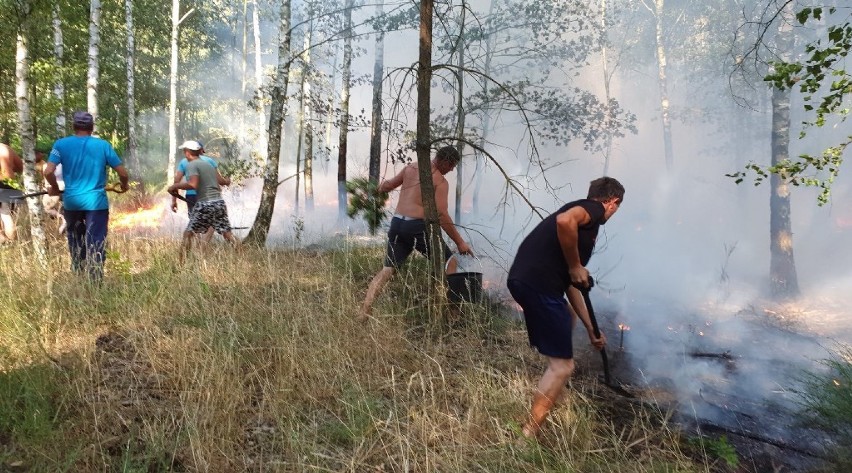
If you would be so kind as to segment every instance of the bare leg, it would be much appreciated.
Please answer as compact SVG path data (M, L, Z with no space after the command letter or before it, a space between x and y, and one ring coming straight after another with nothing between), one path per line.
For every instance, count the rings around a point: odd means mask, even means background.
M180 264L183 264L189 251L190 251L192 244L192 240L194 237L194 233L191 231L184 231L183 238L180 251Z
M208 227L208 228L205 232L202 237L202 241L205 243L209 243L212 239L214 234L214 230L212 227Z
M534 396L529 419L523 428L523 436L530 438L536 436L551 410L559 398L565 385L575 369L574 359L548 357L548 367L539 382Z
M16 226L11 211L11 205L7 203L0 203L0 227L1 227L5 238L9 240L16 240Z
M374 302L378 295L389 281L395 272L395 269L391 267L383 267L374 277L369 284L368 289L357 319L362 322L367 320L372 313L372 307Z
M232 244L235 250L239 251L241 249L241 245L239 241L233 234L230 230L222 235L224 239ZM212 235L212 227L210 231Z

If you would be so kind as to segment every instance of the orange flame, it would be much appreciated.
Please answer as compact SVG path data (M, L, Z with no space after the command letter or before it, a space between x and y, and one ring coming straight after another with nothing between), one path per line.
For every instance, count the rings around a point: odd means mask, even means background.
M625 331L629 331L630 329L630 327L628 325L624 324L619 324L618 326L620 330Z
M114 212L111 216L109 225L110 230L114 230L119 232L142 228L156 228L161 224L163 216L163 208L159 206L155 206L150 208L139 207L135 212L124 212L120 211Z

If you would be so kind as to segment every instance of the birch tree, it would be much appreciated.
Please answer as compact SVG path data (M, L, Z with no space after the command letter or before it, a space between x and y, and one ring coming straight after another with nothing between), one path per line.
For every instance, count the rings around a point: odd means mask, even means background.
M465 121L466 115L464 95L465 87L465 52L466 48L465 41L465 21L467 10L466 4L463 1L461 9L461 14L458 21L459 27L457 40L454 47L457 61L456 84L456 124L454 133L457 139L457 149L460 156L463 156L464 146L464 141ZM456 224L462 224L462 196L464 176L464 163L461 159L456 166L455 212L455 220Z
M281 148L282 126L284 121L290 65L291 43L291 0L282 0L280 8L279 31L278 64L273 84L271 90L271 103L269 116L267 157L263 172L263 184L260 203L254 223L245 241L260 246L264 245L269 231L273 214L278 185L278 171Z
M172 0L171 29L171 45L170 78L169 113L169 150L167 166L167 175L166 182L171 184L174 180L177 148L177 89L179 60L178 39L178 29L180 22L180 0Z
M125 0L126 44L126 63L127 85L127 125L128 129L126 153L127 160L133 172L137 174L141 172L141 167L137 159L136 111L135 98L135 37L133 17L133 0Z
M24 168L23 173L24 187L27 192L35 192L39 190L35 166L35 139L30 104L31 100L29 79L30 73L30 56L29 47L32 6L29 0L18 0L19 22L16 43L16 98ZM26 202L30 217L30 229L33 247L37 260L42 267L47 267L46 244L46 237L42 226L43 218L43 207L40 199L28 198Z
M791 219L790 184L786 176L773 173L770 178L770 288L773 295L780 298L795 297L799 292L793 249L793 237ZM772 95L771 165L776 166L789 159L790 119L790 89L773 88ZM792 4L788 3L784 9L784 19L779 22L776 49L781 61L790 61L792 45Z
M381 163L382 129L383 122L382 99L382 89L384 70L384 31L380 27L376 32L374 52L375 56L374 60L373 81L371 132L369 167L368 175L371 182L378 183L379 179ZM376 18L381 18L384 14L384 5L383 0L379 0L376 5Z
M341 116L339 134L338 165L337 181L338 185L338 219L342 222L347 220L347 192L346 188L348 139L350 94L352 67L352 43L353 39L352 18L352 10L354 6L354 0L346 0L344 10L344 40L341 97Z
M667 170L672 171L674 164L674 160L672 138L670 109L670 101L668 92L667 59L664 31L664 16L665 0L654 0L654 7L653 12L655 23L655 46L658 74L658 85L660 93L661 118L663 129L664 155Z
M63 137L67 133L66 126L65 91L64 75L63 71L64 57L64 43L62 25L62 21L60 15L60 4L58 0L53 4L52 13L53 39L53 50L57 71L53 92L56 99L59 105L55 122L56 127L55 134L55 138Z
M97 127L98 119L98 98L97 91L99 76L99 54L100 42L101 4L101 0L90 0L89 42L88 55L87 90L87 110L95 118L95 127Z

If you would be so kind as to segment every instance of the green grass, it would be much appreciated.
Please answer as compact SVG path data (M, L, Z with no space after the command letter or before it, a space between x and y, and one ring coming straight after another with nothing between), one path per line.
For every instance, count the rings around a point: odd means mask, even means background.
M438 325L426 302L428 277L425 260L415 258L378 299L373 319L362 325L353 318L370 279L381 265L381 249L346 247L331 252L246 250L239 254L216 244L205 254L194 252L184 267L177 264L177 242L112 238L107 275L101 286L91 286L68 272L64 248L58 243L46 271L29 263L26 246L0 247L0 340L0 470L13 467L26 471L557 471L612 472L709 471L681 452L677 434L648 411L616 425L577 381L544 429L541 441L519 445L516 427L525 417L531 392L542 363L529 349L521 326L506 319L498 302L463 306Z

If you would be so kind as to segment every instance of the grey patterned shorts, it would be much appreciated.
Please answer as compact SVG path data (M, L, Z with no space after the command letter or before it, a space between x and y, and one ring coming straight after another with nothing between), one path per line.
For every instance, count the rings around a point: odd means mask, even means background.
M198 202L192 210L186 230L195 233L203 233L210 227L221 234L231 231L226 206L224 200L215 200Z

